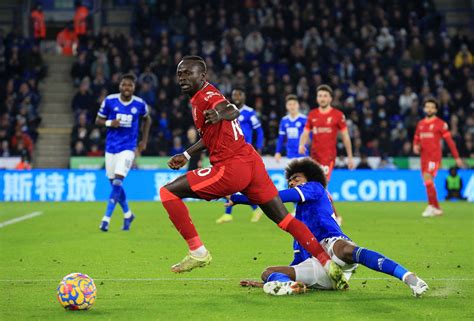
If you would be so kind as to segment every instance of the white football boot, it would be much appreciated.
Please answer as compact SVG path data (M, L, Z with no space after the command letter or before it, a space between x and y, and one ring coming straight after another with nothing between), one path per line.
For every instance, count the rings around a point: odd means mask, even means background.
M264 292L268 294L277 296L286 295L292 295L306 293L307 290L306 285L300 282L292 281L283 282L277 281L272 281L264 284L263 288Z

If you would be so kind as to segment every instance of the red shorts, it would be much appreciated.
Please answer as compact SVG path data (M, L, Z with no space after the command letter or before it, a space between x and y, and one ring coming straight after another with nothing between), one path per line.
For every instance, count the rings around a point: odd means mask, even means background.
M336 160L322 160L320 161L316 160L321 166L323 170L325 175L326 175L327 183L329 183L333 169L334 169L335 161Z
M206 200L210 200L219 198L239 192L247 196L253 204L264 204L271 200L279 194L268 174L261 158L256 152L246 159L239 159L227 161L214 166L190 171L186 175L188 181L192 190L201 198Z
M435 161L431 160L421 159L421 168L422 174L427 173L431 175L432 177L436 177L438 169L439 169L441 161Z

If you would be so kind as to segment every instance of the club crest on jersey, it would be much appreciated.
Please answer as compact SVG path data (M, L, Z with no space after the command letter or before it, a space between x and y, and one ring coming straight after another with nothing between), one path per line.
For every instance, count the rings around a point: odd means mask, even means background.
M119 111L119 109L120 108L116 107L114 109L115 112Z
M210 100L209 99L213 97L214 96L220 96L221 94L217 92L212 91L208 91L204 94L206 95L204 99L206 102Z
M327 124L330 124L332 120L332 117L328 117L327 120Z
M429 130L433 130L434 124L430 124L429 129Z
M137 110L134 106L131 110L132 115L133 114L136 114L137 112Z
M296 127L301 127L301 123L300 122L296 122L295 126L296 124Z

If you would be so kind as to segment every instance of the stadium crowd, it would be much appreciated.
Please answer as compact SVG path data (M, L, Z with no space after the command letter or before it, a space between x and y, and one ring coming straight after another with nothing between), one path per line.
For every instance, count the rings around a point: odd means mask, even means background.
M249 1L177 1L173 3L159 0L155 6L140 0L135 8L131 37L104 28L95 36L90 32L82 38L71 74L78 89L71 106L78 117L71 141L72 155L102 155L104 146L104 131L93 126L95 116L101 102L107 94L117 93L120 74L131 71L138 76L137 94L150 105L153 119L152 133L146 155L170 155L188 145L189 130L193 125L187 98L180 94L175 78L175 68L183 55L200 55L205 57L208 67L208 77L228 98L235 85L247 89L247 104L255 108L264 128L265 140L263 154L274 154L280 118L286 114L284 99L289 93L299 96L302 112L306 113L315 106L315 87L326 82L335 90L333 104L345 113L356 156L412 156L412 141L416 124L423 114L421 103L426 96L434 95L440 102L439 116L448 122L462 157L474 157L474 110L473 45L464 33L448 36L441 18L429 1L366 1L301 1L293 0Z
M35 41L24 37L15 29L6 35L0 29L0 157L21 156L25 160L31 160L34 152L34 145L38 135L37 129L41 120L38 109L41 97L38 88L38 81L45 77L46 70L39 47Z

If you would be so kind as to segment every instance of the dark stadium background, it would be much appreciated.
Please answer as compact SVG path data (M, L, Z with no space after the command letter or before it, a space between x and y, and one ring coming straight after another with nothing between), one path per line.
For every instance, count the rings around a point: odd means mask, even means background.
M247 104L255 108L261 120L265 134L264 155L273 155L281 117L285 115L284 98L286 94L298 94L304 114L315 107L315 88L322 83L329 84L335 90L334 105L346 114L355 157L375 157L377 167L380 159L401 168L413 167L407 157L412 157L412 142L416 122L423 117L421 103L426 96L433 95L440 101L439 116L448 122L462 158L473 158L474 113L473 46L472 2L466 1L181 1L86 0L82 3L89 9L88 32L79 38L76 54L67 58L56 54L56 35L73 19L75 2L71 0L16 1L1 4L0 61L0 155L6 168L6 157L14 157L15 162L23 155L36 167L87 167L88 160L70 161L69 156L102 156L104 148L104 131L92 125L100 102L108 94L117 92L118 80L122 73L132 71L139 79L136 93L150 104L153 121L152 133L145 156L169 156L190 144L188 129L193 128L187 98L180 94L175 81L175 67L183 55L202 55L209 66L209 80L229 97L233 87L242 85L247 91ZM46 40L34 40L29 13L41 3L46 23ZM345 155L340 143L339 154ZM444 156L450 156L446 148Z

